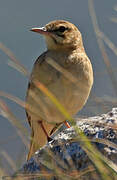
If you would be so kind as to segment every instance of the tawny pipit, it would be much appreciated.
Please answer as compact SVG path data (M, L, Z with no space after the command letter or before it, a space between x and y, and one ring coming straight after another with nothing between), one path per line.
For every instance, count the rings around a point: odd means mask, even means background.
M56 128L56 124L60 124L66 120L64 116L56 107L50 99L36 86L34 82L38 81L45 85L48 89L59 101L65 108L71 116L75 115L78 111L82 109L88 98L93 82L93 75L92 66L90 61L85 52L80 31L78 30L76 26L69 22L62 20L56 20L58 21L53 21L41 28L33 28L32 31L42 34L45 38L47 46L47 51L42 54L36 61L33 68L27 92L27 96L26 101L27 103L27 107L30 106L30 108L26 108L27 117L32 130L32 136L29 154L28 155L28 160L34 153L34 152L44 145L45 145L49 136L53 133Z

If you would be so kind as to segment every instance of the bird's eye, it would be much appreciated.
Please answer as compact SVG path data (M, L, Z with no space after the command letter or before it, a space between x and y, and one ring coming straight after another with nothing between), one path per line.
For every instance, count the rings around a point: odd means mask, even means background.
M62 33L63 32L66 30L66 27L62 26L60 26L58 30L58 31Z

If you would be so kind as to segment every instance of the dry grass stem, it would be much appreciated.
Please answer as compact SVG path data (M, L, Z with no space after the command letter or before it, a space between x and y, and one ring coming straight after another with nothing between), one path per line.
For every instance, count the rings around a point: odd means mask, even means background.
M94 7L94 0L88 0L89 10L92 21L92 22L94 29L97 39L98 44L103 58L104 62L106 66L107 71L111 80L114 90L117 96L117 81L115 77L111 66L110 61L106 52L106 51L102 38L104 39L104 40L113 51L116 52L117 55L116 49L113 43L110 41L109 40L104 34L104 33L101 32L99 28L97 19Z
M29 145L25 137L23 136L28 134L26 130L22 124L21 125L20 120L18 120L15 116L10 110L6 104L3 100L0 100L0 110L2 111L1 114L2 112L1 116L2 115L9 120L11 124L15 127L17 133L21 139L22 141L26 146L27 147L29 147Z
M13 170L14 171L18 170L17 169L17 168L14 162L11 158L6 151L2 151L1 154L6 160Z
M9 65L11 65L17 69L19 71L23 73L24 75L29 77L30 74L27 70L19 61L18 59L17 61L17 59L11 51L10 49L9 49L4 45L0 42L0 49L9 57L12 62L11 64L9 62Z

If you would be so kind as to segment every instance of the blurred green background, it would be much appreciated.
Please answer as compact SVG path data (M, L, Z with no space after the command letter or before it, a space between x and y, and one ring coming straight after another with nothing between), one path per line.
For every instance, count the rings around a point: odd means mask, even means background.
M90 116L97 115L108 112L111 108L116 106L117 98L108 73L106 70L106 67L96 39L96 35L94 31L89 10L88 1L80 0L61 0L63 1L52 0L48 1L46 0L40 1L42 0L22 0L18 1L14 0L0 0L0 42L2 43L10 49L24 66L31 72L32 66L36 59L46 48L45 43L43 39L39 34L33 33L29 31L32 27L38 26L42 26L52 20L61 19L67 20L71 22L77 26L81 32L83 37L84 46L88 56L90 57L93 66L94 72L94 83L91 95L87 103L84 108L79 114L79 116ZM16 133L16 131L12 125L7 119L0 116L0 167L5 168L7 172L12 173L13 170L7 161L5 157L5 152L7 152L10 158L14 160L12 161L19 166L25 161L27 150L25 146L22 141ZM25 100L26 91L28 82L28 79L14 69L8 66L9 58L4 52L0 50L0 90L7 92L16 96L23 100ZM117 15L117 9L115 0L108 1L106 0L94 0L95 9L98 22L100 28L109 39L117 46L117 25L116 21ZM4 99L7 104L15 115L19 118L22 124L27 128L30 134L30 130L26 118L24 109L19 106L10 100ZM109 47L105 43L105 46L112 68L115 78L117 75L117 57Z

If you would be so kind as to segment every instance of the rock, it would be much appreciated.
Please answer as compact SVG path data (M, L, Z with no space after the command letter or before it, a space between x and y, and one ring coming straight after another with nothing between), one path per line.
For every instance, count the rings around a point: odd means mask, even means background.
M22 167L12 178L17 176L22 177L28 177L29 180L34 180L39 179L44 180L49 178L52 180L72 179L95 180L100 180L101 176L98 171L95 170L94 162L91 161L87 154L83 149L80 141L76 140L77 135L73 127L64 130L55 136L53 140L46 145L37 152L35 154L29 161L25 163ZM111 163L114 163L114 165L117 165L117 108L113 108L112 111L106 114L102 114L101 116L89 117L90 118L80 119L76 118L76 127L79 127L91 141L102 154L109 159ZM110 179L117 179L116 174L109 173Z

